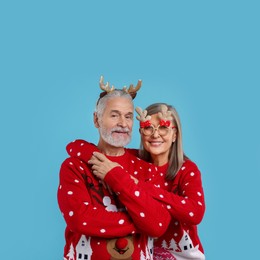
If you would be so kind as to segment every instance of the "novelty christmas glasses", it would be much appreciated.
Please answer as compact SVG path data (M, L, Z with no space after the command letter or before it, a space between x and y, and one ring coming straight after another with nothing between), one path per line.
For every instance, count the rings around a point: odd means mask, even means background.
M172 123L173 117L171 111L168 111L168 109L166 105L161 105L161 112L158 112L158 116L160 120L159 125L156 127L152 125L150 121L151 117L150 115L147 115L147 111L142 109L138 107L137 106L136 111L138 114L137 118L140 122L140 131L143 135L147 136L151 136L152 135L157 131L160 136L165 136L169 133L170 129L176 128L174 127L176 126L171 126L171 121Z
M169 132L171 128L175 128L175 126L171 127L163 126L164 125L160 125L156 127L155 127L153 125L147 126L146 126L140 129L141 133L145 135L146 136L150 136L154 134L157 129L158 134L161 136L166 136Z

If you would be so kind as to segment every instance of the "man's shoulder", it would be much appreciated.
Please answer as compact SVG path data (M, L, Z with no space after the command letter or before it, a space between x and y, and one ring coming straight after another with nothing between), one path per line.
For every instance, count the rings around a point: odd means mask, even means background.
M66 149L69 154L73 149L77 150L78 149L84 149L84 146L88 146L95 147L97 146L92 143L85 141L87 140L79 139L75 139L75 140L70 142L66 145Z
M82 139L77 139L67 144L66 148L67 154L68 152L69 157L75 157L80 159L86 162L90 159L94 151L98 151L98 150L97 146L92 143L86 141Z

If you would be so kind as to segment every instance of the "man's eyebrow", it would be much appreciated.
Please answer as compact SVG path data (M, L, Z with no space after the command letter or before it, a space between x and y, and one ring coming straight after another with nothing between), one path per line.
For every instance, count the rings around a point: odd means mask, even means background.
M116 110L111 110L110 113L115 113L120 114L120 111Z
M133 115L133 112L129 112L125 115Z
M116 113L120 115L123 114L118 110L111 110L110 113ZM133 115L133 112L129 112L127 113L125 114L127 115Z

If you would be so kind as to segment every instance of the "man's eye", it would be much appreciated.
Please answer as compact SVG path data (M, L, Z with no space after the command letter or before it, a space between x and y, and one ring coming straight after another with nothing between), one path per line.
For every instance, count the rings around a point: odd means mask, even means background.
M112 114L111 117L118 117L118 115L116 114Z
M144 130L152 130L154 128L150 126L146 126L148 127L144 127Z

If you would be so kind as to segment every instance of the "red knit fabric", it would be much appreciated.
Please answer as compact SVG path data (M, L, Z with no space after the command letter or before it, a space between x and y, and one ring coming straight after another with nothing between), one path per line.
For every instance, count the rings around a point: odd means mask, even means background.
M64 250L64 259L70 260L75 259L84 259L101 260L116 259L120 256L122 257L117 259L152 259L153 249L153 240L147 236L157 237L162 235L167 229L170 219L170 215L162 203L152 198L149 192L145 190L139 191L133 181L129 176L129 173L137 178L144 179L143 171L150 175L157 174L154 166L139 159L126 150L124 156L112 157L108 157L113 161L117 162L123 166L115 168L106 175L109 176L106 180L116 193L111 195L109 191L91 172L91 168L87 163L93 152L97 150L95 146L82 140L77 140L67 146L67 150L70 156L63 163L60 170L60 182L58 190L58 203L63 216L67 225L65 233L66 244ZM117 238L125 237L128 243L126 249L123 250L116 247ZM128 186L122 189L123 183L128 183ZM125 207L128 209L126 214Z
M155 178L150 179L150 184L146 183L139 183L145 189L149 189L151 195L166 206L172 216L172 220L166 233L155 241L155 256L157 255L156 248L162 248L169 252L178 259L196 259L201 260L205 259L203 247L202 246L198 235L197 226L202 220L205 210L204 194L202 185L201 174L198 168L194 162L189 160L185 161L175 177L173 181L166 181L165 177L168 164L158 168L159 175L158 173Z
M166 181L166 172L168 168L168 164L160 167L156 167L156 171L154 172L143 170L139 179L139 183L136 187L125 174L123 179L120 174L115 171L119 171L119 167L115 168L107 174L105 180L112 188L120 192L119 198L125 203L124 193L129 193L131 189L147 196L147 192L166 207L171 215L171 222L166 232L155 241L154 256L154 260L161 259L167 259L171 255L177 259L194 259L201 260L205 259L204 251L198 235L197 226L202 220L205 210L205 205L201 174L196 164L190 160L186 160L172 181ZM139 198L135 198L135 203L139 202Z

